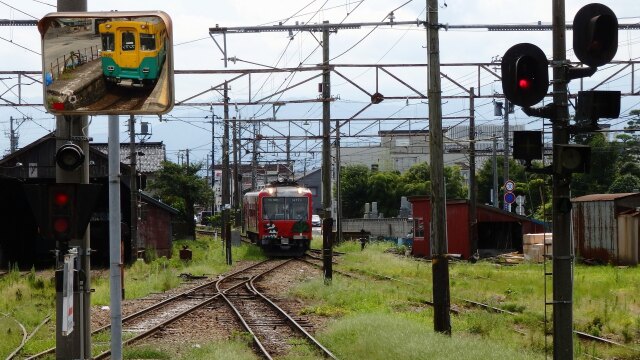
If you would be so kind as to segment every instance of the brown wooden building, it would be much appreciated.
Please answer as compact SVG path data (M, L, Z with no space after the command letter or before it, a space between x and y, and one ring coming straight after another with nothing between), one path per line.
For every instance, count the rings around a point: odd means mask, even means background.
M0 160L0 199L4 199L0 208L0 225L3 230L0 236L0 266L5 266L8 262L15 263L22 267L29 267L33 264L49 264L54 262L51 252L56 247L52 240L42 238L39 234L35 218L28 202L23 184L55 184L55 162L56 142L53 132ZM141 191L138 195L139 206L138 237L143 248L156 250L159 256L171 256L173 229L170 219L179 212L169 206L158 201ZM90 183L103 185L98 201L97 207L91 218L91 248L95 251L92 256L92 263L107 265L109 260L108 245L108 155L90 146L89 157L89 171ZM131 216L129 180L131 175L130 167L121 163L120 167L121 179L121 209L123 228L129 229ZM123 230L123 239L126 259L134 258L132 252L141 249L133 249L129 232ZM138 161L143 163L146 157L142 156Z

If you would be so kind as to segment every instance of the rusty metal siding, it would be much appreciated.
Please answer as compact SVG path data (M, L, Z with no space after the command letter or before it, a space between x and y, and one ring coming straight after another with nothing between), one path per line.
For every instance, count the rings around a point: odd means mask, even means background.
M618 244L617 263L620 265L638 265L640 253L639 247L640 219L640 215L639 211L634 213L624 214L619 215L617 219L618 231Z
M139 240L146 249L154 249L157 253L158 256L164 256L171 258L172 248L171 215L166 211L154 206L147 206L147 207L138 223L138 234Z
M597 259L604 261L610 261L614 259L617 253L617 222L615 216L614 201L592 201L578 202L573 204L572 218L573 222L573 237L578 251L578 255L584 258Z

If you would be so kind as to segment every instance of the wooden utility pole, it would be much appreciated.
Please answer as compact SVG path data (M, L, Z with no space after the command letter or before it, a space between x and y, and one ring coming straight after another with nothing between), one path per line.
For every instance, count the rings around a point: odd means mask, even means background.
M553 227L553 243L552 247L553 259L553 323L554 359L573 359L572 301L573 293L572 271L573 259L570 235L570 185L571 175L554 174L552 183L553 191L552 211ZM565 0L554 0L552 5L553 47L553 101L554 111L551 119L552 127L552 138L554 146L560 144L567 144L569 139L569 117L568 108L566 43ZM553 163L557 165L560 161L555 150Z
M427 0L427 34L428 68L429 135L430 147L431 213L430 242L432 261L432 271L434 314L434 328L436 332L451 334L450 310L449 273L447 254L448 248L446 233L446 214L443 149L442 113L439 47L438 0Z

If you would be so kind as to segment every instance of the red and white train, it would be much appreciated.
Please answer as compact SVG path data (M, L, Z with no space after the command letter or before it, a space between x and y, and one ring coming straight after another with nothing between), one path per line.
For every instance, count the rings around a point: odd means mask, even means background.
M251 241L259 246L270 256L301 256L308 250L312 235L311 215L312 211L312 194L309 189L301 186L295 181L286 180L271 183L262 189L257 191L246 193L243 198L244 224L246 235Z

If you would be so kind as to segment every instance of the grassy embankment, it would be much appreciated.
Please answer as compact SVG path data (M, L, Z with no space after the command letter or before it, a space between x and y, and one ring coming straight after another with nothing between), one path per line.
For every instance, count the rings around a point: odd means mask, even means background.
M486 262L471 264L462 262L450 264L452 305L461 311L461 315L452 315L453 336L447 337L433 333L432 309L424 302L431 299L431 264L384 252L392 245L374 242L361 252L357 243L345 243L336 249L348 253L342 257L335 269L361 273L371 280L365 281L348 279L336 274L331 285L326 287L321 277L306 281L284 296L300 298L306 305L303 313L328 318L327 327L317 334L320 341L342 359L544 359L545 341L541 322L544 318L544 279L542 266L537 264L502 266ZM596 335L613 337L618 341L638 349L640 343L640 268L621 268L609 266L589 267L578 265L575 269L575 295L574 318L576 329ZM220 243L200 238L197 242L185 241L176 242L174 259L157 259L150 263L137 263L126 272L127 299L170 289L179 283L178 274L185 273L214 275L227 271ZM51 281L33 275L28 277L11 276L0 279L0 312L6 313L22 322L30 332L48 313L53 313L53 289ZM247 347L245 337L237 335L225 343L190 344L187 338L183 347L150 348L143 345L125 350L125 359L252 359L256 358ZM575 340L576 358L590 358L584 353L601 358L616 359L640 359L640 353L631 350L579 342ZM0 359L18 345L20 332L0 315L0 331L3 337L0 347ZM28 343L29 354L53 345L53 324L42 329L37 337ZM94 280L95 293L91 301L97 305L109 304L108 274ZM480 309L468 308L460 298L480 301L514 312L516 316L490 313ZM261 253L245 245L234 250L234 260L259 258ZM177 259L177 250L187 243L194 252L193 262L186 264ZM292 359L315 359L302 345ZM398 282L376 278L375 273L403 280Z

